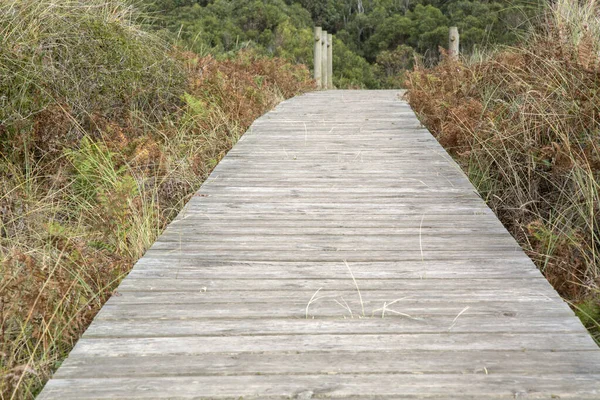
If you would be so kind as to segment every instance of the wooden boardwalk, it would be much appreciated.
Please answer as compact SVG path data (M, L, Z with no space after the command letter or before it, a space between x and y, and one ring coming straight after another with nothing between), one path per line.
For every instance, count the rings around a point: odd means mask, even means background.
M559 297L474 190L462 172L426 129L422 128L408 105L393 91L328 91L311 93L286 101L258 121L218 166L179 216L132 270L42 393L40 399L134 399L309 398L560 399L600 399L600 351L567 305Z

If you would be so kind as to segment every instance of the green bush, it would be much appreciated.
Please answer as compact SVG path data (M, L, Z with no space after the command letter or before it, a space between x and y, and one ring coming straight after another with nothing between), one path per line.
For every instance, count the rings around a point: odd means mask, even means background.
M375 89L379 87L379 83L375 76L375 67L367 62L364 58L351 51L342 40L334 37L333 56L333 63L335 66L333 73L333 82L336 87L341 88L362 88Z
M137 15L133 8L113 0L61 0L60 4L43 0L5 0L0 3L0 25L3 31L0 46L0 131L3 137L17 135L33 128L33 124L62 120L61 127L54 124L51 130L37 132L47 148L60 135L77 136L97 118L121 118L128 110L150 111L158 116L172 109L172 104L184 89L185 79L181 69L169 54L167 44L136 26ZM6 154L8 149L1 147L5 143L0 136L0 148Z

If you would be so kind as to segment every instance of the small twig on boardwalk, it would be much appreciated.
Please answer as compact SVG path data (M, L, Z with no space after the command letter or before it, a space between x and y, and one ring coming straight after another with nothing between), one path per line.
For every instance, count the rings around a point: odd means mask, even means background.
M414 320L420 320L420 318L414 317L408 314L404 313L395 310L387 309L386 307L386 311L394 314L403 316ZM377 311L382 309L377 309L379 310L374 310Z
M343 304L336 299L334 301L339 305L346 309L350 314L350 316L353 320L353 313L350 306L348 304L342 296L341 299L344 303L345 304Z
M451 326L448 329L449 332L454 326L458 318L471 307L467 306L456 316L452 322Z
M312 303L314 301L318 300L318 297L316 300L315 297L319 292L322 288L319 288L312 296L308 303L307 304L305 312L305 318L308 319L308 313L309 307Z
M365 314L364 305L359 287L352 271L349 265L346 260L343 260L351 275L353 281L356 288L361 306L362 311L362 315L364 318Z
M422 215L419 231L419 241L421 257L421 261L424 261L424 256L422 242L422 228L424 217L424 215Z
M304 124L305 136L305 147L307 144L307 137L308 135L306 123L302 123Z
M382 311L381 319L385 317L385 312L388 311L402 315L410 317L408 314L399 313L399 312L392 310L388 310L387 306L388 307L398 302L410 298L408 297L404 297L395 300L389 303L385 302L384 303L383 307L378 309L373 310L373 314L374 314L379 311Z

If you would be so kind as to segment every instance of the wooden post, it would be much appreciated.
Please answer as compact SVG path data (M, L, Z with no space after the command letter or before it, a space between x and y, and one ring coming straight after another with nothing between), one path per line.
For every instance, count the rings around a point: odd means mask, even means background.
M332 34L328 34L328 58L327 56L328 64L328 89L333 89L333 38Z
M321 77L322 73L321 69L322 65L322 27L315 27L314 32L314 78L319 89L322 88L322 82Z
M328 36L327 31L322 30L322 64L321 68L322 86L323 89L327 89L328 85L328 64L327 57L328 53L327 46L327 42Z
M450 27L449 32L449 51L448 53L450 58L454 59L458 59L458 57L460 53L460 39L458 29L457 27Z

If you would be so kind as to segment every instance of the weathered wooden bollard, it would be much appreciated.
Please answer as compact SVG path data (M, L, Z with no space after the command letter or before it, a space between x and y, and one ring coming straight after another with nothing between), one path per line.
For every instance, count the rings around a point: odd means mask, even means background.
M327 88L329 89L333 89L333 36L332 34L328 34L328 58L327 56L328 62L327 74L328 76L328 84Z
M329 34L320 27L315 27L314 32L314 78L319 89L329 89L333 88L333 38L332 34Z
M322 55L321 76L322 88L328 88L328 43L327 45L328 39L328 35L327 31L322 30L322 38L321 42L322 48Z
M460 41L459 32L457 27L450 27L449 32L449 49L448 54L450 58L454 59L458 59L459 53L460 55Z
M321 43L322 39L322 31L321 27L315 27L314 32L314 78L316 82L319 89L322 88L321 74L322 58L322 47Z

